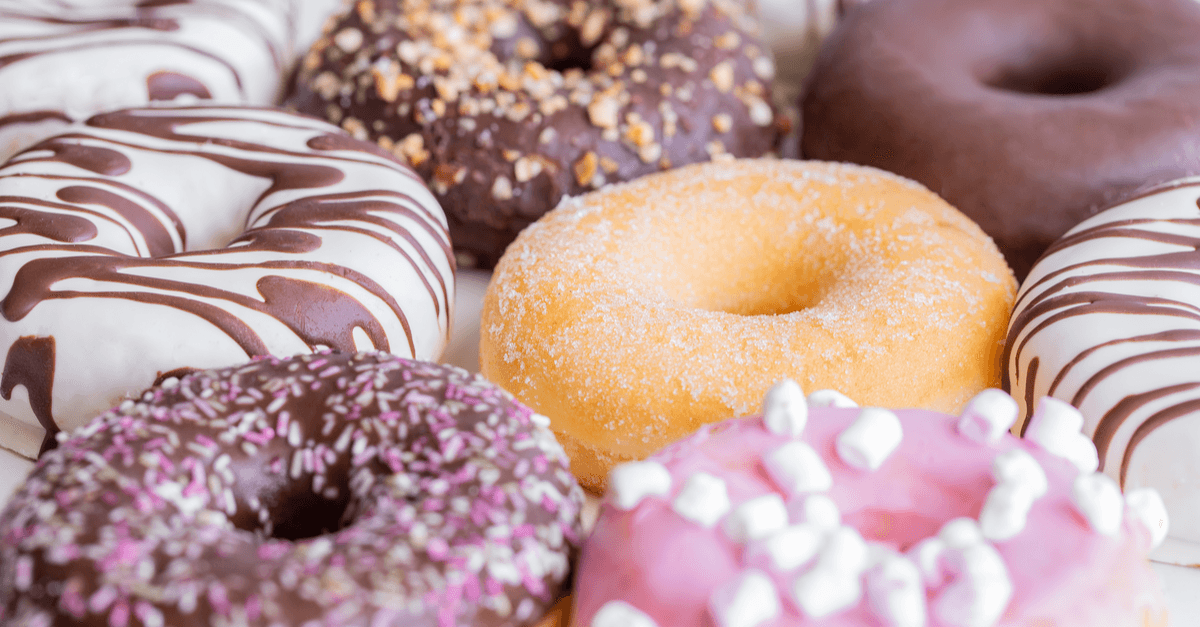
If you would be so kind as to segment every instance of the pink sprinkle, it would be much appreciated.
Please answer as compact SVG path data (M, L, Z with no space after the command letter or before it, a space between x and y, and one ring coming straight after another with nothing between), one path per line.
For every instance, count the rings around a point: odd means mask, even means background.
M482 592L479 580L477 576L473 574L468 574L464 581L465 593L468 602L473 603L477 602L482 597Z
M485 583L485 588L489 596L502 594L504 590L503 584L497 580L490 576L487 576Z
M447 557L449 548L447 543L443 538L435 537L428 542L426 546L426 552L433 560L443 561Z
M261 602L257 594L253 594L245 600L245 610L247 617L251 622L255 620L261 615Z
M215 612L222 616L229 616L231 609L231 604L228 599L227 593L222 584L218 582L214 582L209 589L208 594L208 599Z
M324 358L319 358L311 361L308 365L309 370L315 371L323 367L328 363L328 359Z
M202 466L198 464L193 464L191 469L192 479L190 483L183 489L182 494L189 497L205 492L205 474Z
M535 529L533 525L529 524L524 524L515 528L512 532L512 537L517 538L523 538L535 536Z
M203 434L197 434L195 437L195 441L205 448L210 448L214 449L219 448L215 441L214 441Z
M274 561L283 557L289 553L290 549L287 543L281 542L269 542L259 546L257 553L260 560L265 561Z
M276 428L276 434L280 437L286 437L290 414L285 411L279 413Z
M243 437L250 442L260 446L266 445L275 436L275 432L270 429L264 429L259 432L247 432Z
M80 579L72 579L66 585L60 598L59 604L61 608L77 619L82 619L87 611L87 607L81 592L82 585Z
M124 601L120 601L113 607L109 617L109 627L126 627L130 616L129 606Z

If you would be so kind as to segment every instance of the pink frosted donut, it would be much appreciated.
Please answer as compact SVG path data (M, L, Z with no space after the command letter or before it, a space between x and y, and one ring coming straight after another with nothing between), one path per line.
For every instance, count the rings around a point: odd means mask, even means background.
M1149 490L1122 495L1114 482L1061 456L1061 439L1077 442L1059 421L1045 426L1063 436L1043 446L1006 433L1016 416L1016 402L998 390L984 391L958 418L930 411L808 407L796 385L786 381L771 390L759 415L710 425L646 460L615 467L597 526L586 543L576 575L575 624L581 627L758 626L811 625L925 627L1053 626L1162 626L1167 622L1160 585L1144 556L1165 533L1165 514L1156 492Z

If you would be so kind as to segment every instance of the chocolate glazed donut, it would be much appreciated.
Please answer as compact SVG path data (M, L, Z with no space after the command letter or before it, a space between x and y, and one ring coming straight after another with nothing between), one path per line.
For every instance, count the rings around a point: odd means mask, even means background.
M290 107L332 120L357 137L370 138L408 160L430 185L448 214L452 240L464 263L491 268L518 232L557 204L560 198L671 167L726 156L761 156L773 150L778 136L769 88L775 70L769 53L760 40L751 7L745 0L553 0L479 1L379 0L359 3L333 27L305 58Z
M53 625L154 627L231 626L517 627L534 623L564 591L570 560L578 549L583 495L547 422L493 384L462 370L373 352L262 359L236 368L192 374L168 387L155 388L90 422L44 458L0 515L0 624Z
M883 168L920 181L979 223L993 237L1019 278L1024 277L1037 257L1068 228L1144 186L1200 171L1200 5L1190 0L882 0L847 10L844 22L823 48L802 100L802 151L807 158L849 161Z

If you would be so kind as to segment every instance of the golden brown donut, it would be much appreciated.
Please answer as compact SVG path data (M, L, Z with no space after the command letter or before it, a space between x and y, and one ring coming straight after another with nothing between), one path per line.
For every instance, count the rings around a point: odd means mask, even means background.
M768 387L788 376L809 390L837 388L861 404L956 411L979 390L1000 384L999 357L1016 284L996 246L974 223L919 184L875 169L852 165L763 159L702 164L661 173L566 200L521 235L501 258L481 311L480 370L550 420L583 485L601 491L609 468L621 461L641 458L705 424L755 411Z

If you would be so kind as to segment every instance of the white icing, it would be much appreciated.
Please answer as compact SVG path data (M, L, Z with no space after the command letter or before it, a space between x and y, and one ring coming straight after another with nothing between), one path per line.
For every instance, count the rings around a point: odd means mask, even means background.
M1079 474L1072 487L1072 496L1074 504L1082 516L1096 532L1109 536L1114 536L1120 531L1123 518L1125 503L1119 488L1115 481L1106 475L1099 473Z
M724 480L704 472L697 472L687 479L683 487L672 503L672 509L682 517L710 529L730 510L731 505Z
M619 509L630 510L648 496L656 496L665 497L669 495L672 481L669 471L660 463L653 461L635 461L617 465L610 471L608 479L608 489L609 501Z
M1082 414L1075 408L1069 404L1052 397L1044 397L1039 402L1025 433L1025 438L1038 444L1047 451L1065 458L1078 467L1081 473L1092 473L1098 468L1098 455L1094 444L1089 437L1081 433L1084 421Z
M774 385L767 393L764 400L763 418L766 428L773 433L793 437L797 437L801 435L807 422L808 408L803 391L797 383L790 379L783 379Z
M828 490L832 485L832 475L818 453L807 443L799 441L792 441L773 449L764 455L763 464L767 473L779 488L790 494L801 494Z
M656 622L648 615L635 607L624 601L615 600L607 602L593 617L589 627L657 627Z
M1152 548L1159 546L1165 539L1169 532L1170 527L1168 514L1161 496L1155 488L1140 488L1128 492L1125 496L1126 503L1133 517L1144 525L1150 531Z
M899 445L902 439L902 430L899 419L893 412L882 408L869 407L862 409L857 419L839 435L836 441L836 450L842 461L853 467L864 470L877 470Z
M781 614L781 606L775 586L771 579L762 572L751 569L740 574L737 579L717 589L710 598L709 609L716 627L754 627L773 620Z
M858 404L845 395L838 391L830 389L823 389L812 392L807 398L807 402L810 407L820 408L825 407L848 408L857 408Z
M782 498L778 494L772 493L745 501L734 508L724 520L723 527L727 537L736 542L741 543L762 538L782 529L788 525L788 514Z
M979 393L971 400L963 411L957 423L958 433L976 442L990 444L997 443L1016 421L1019 410L1016 400L1002 390L990 388Z

